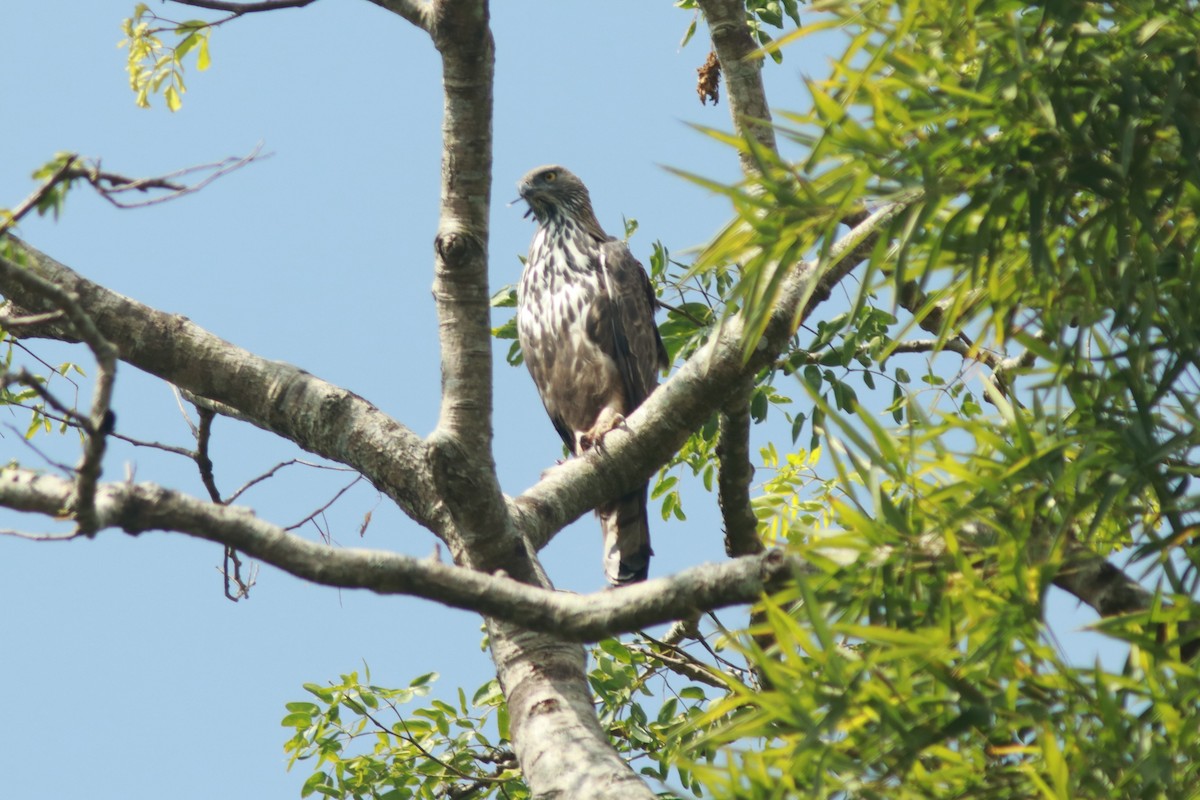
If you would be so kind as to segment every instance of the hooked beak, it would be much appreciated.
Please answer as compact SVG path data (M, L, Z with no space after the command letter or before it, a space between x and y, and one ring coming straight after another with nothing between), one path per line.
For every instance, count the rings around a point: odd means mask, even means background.
M510 206L520 201L526 202L528 207L522 217L527 219L534 214L533 204L529 197L533 192L533 188L528 182L523 180L517 184L519 196L508 204Z

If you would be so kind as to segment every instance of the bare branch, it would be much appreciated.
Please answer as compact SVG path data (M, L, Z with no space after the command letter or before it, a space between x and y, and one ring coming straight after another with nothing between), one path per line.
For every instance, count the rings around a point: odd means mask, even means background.
M66 315L61 311L51 311L46 313L17 316L0 313L0 326L20 336L24 328L34 328L63 319Z
M134 535L149 530L173 531L225 544L305 580L342 588L363 588L382 594L412 595L509 621L528 630L551 632L563 640L590 641L685 617L700 611L754 602L780 580L809 569L802 561L779 550L688 569L673 576L585 596L546 590L506 578L385 551L334 548L297 537L243 509L209 503L151 484L111 483L98 486L96 511L99 528L116 527ZM1155 596L1101 557L1077 545L1054 582L1106 617L1151 608ZM74 485L70 480L13 467L0 469L0 506L52 515L74 496ZM73 537L65 536L41 535L46 541ZM39 534L3 533L38 539Z
M639 650L659 662L672 671L690 680L725 690L730 684L716 675L717 670L710 665L694 657L681 648L671 643L656 639L642 632L640 635L654 647L640 647L633 645L631 649Z
M859 214L849 215L856 221L848 232L831 246L824 269L810 295L803 300L803 310L799 313L802 321L813 313L818 305L828 299L834 288L854 270L864 259L868 258L878 242L883 228L922 196L922 192L914 191L900 196L864 216Z
M32 452L45 463L51 467L66 475L73 475L73 470L69 465L58 462L52 459L20 431L13 425L6 423L4 427L10 431L22 445Z
M192 455L200 473L201 481L209 495L211 501L218 504L225 505L215 481L214 466L209 454L212 426L217 412L207 408L198 407L199 425L193 425L187 414L183 413L197 441L197 449ZM257 572L257 565L251 565L249 580L242 577L242 563L234 547L226 545L224 549L223 565L219 570L223 578L223 589L225 597L233 602L238 602L244 598L248 598L250 588L254 585ZM178 401L180 396L177 391L176 396Z
M53 534L33 533L10 529L0 529L0 536L23 539L23 540L39 542L60 542L74 540L84 535L77 531L66 534Z
M197 447L194 458L200 473L201 480L212 501L216 503L223 503L219 490L215 483L214 466L209 455L212 427L216 414L211 409L198 408L199 423L195 430Z
M286 527L285 530L290 531L298 529L322 514L326 511L340 499L348 490L354 486L361 480L361 476L356 476L352 481L337 492L332 498L298 522Z
M764 547L757 531L758 523L750 503L750 489L754 474L754 468L750 460L749 436L750 420L749 402L754 386L753 375L742 377L741 385L722 409L719 418L717 456L720 466L718 477L718 500L724 521L726 553L731 557L763 553Z
M252 162L269 156L261 156L261 142L246 156L228 158L217 162L189 167L159 176L132 178L120 174L102 170L99 161L88 162L81 166L75 163L65 171L63 177L70 180L80 179L86 181L106 200L115 206L124 209L138 208L170 201L182 196L199 191L217 179ZM153 191L162 191L166 194L140 201L128 202L119 198L130 191L145 194ZM197 173L208 173L195 183L182 183L177 180Z
M222 0L171 0L176 4L216 11L228 12L236 16L245 14L263 12L291 8L301 8L311 4L316 0L261 0L257 2L226 2Z
M6 386L12 383L17 383L27 387L31 390L45 403L60 414L62 418L56 418L41 411L48 418L63 422L75 427L86 430L88 422L88 417L69 408L44 386L39 378L23 368L14 373L0 373L0 384Z
M29 269L1 260L13 269L0 271L0 293L21 310L45 311L46 300L19 280L17 273L39 276L65 288L86 308L91 319L120 350L122 359L179 387L186 394L209 399L238 413L240 418L279 435L318 455L354 467L398 503L404 511L438 535L450 527L428 474L422 439L358 396L290 365L260 358L217 337L183 317L154 310L88 280L14 237L10 237ZM76 341L81 337L72 324L52 323L44 327L26 331L26 335Z
M0 255L0 282L19 286L42 302L53 306L62 311L91 351L97 362L97 370L91 406L85 428L84 452L76 469L77 476L75 497L69 505L81 531L89 534L96 529L94 514L94 491L101 472L107 434L113 429L114 420L110 408L118 350L99 330L82 306L76 293Z
M740 0L702 0L699 4L709 26L713 49L700 72L701 102L708 95L717 103L717 79L723 67L728 91L731 117L738 132L746 138L751 138L767 151L777 155L777 147L761 74L762 60L749 55L757 49L746 21L745 4ZM753 372L739 379L736 392L720 407L717 452L719 464L718 499L724 521L726 552L731 557L762 552L763 548L757 533L757 522L750 504L750 487L754 473L749 450L750 404L755 382ZM741 152L740 157L743 172L752 176L758 169L757 161L751 152Z
M746 20L745 3L740 0L698 0L708 24L714 51L725 76L732 118L738 132L767 152L778 155L777 146L761 72L763 59ZM733 556L761 552L762 546L757 534L757 522L750 504L749 488L755 471L749 456L750 400L754 385L753 372L749 372L739 380L734 395L722 405L719 420L718 456L720 463L718 495L725 524L727 554ZM870 216L855 220L858 226L836 246L824 275L814 287L805 307L806 316L820 302L828 298L830 290L871 251L882 226L890 217L881 216L865 226ZM704 88L706 83L713 84L718 70L711 54L701 73L701 100L708 94L716 101L715 87ZM741 152L742 169L748 175L753 175L760 167L754 152ZM891 206L897 211L904 206Z
M928 302L928 297L916 281L909 281L898 288L898 301L901 306L915 315L925 308ZM925 331L940 335L946 324L946 311L948 304L944 303L932 306L924 316L918 321L918 325ZM965 334L959 332L954 336L968 346L973 344Z
M114 431L109 433L110 437L127 443L135 447L155 449L194 460L196 456L196 452L184 448L159 442L154 442L142 440ZM61 416L41 408L40 413L49 420L81 430L86 428L86 417L72 410L64 412ZM33 410L31 406L15 402L12 406ZM60 406L64 405L55 398L53 402Z
M236 603L242 599L248 597L250 589L255 585L258 572L258 566L255 562L250 565L248 578L243 578L242 573L243 566L238 556L236 549L227 545L224 549L224 563L220 569L224 582L224 593L226 598Z
M343 472L354 471L350 468L319 464L299 459L292 459L277 464L270 469L247 482L223 502L227 504L233 503L245 492L257 484L269 479L284 468L295 465L306 466L315 469Z
M752 602L768 589L770 583L804 566L780 551L686 570L673 577L588 596L550 591L510 579L385 551L335 548L298 537L242 508L211 504L153 484L108 483L98 488L96 512L100 528L116 527L134 535L151 530L174 531L226 545L308 581L324 585L422 597L458 608L476 611L533 631L552 632L559 640L590 641L676 619L697 610ZM53 515L73 493L71 481L18 468L0 468L0 506Z

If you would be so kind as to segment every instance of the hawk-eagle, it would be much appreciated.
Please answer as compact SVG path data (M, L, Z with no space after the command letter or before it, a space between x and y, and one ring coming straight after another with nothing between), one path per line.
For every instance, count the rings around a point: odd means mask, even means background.
M654 390L659 372L668 366L667 354L654 320L655 297L649 278L624 241L606 235L593 212L588 191L578 177L559 165L534 168L517 185L538 225L518 289L517 329L524 358L553 424L571 452L576 455L596 445ZM646 579L651 553L647 514L647 485L596 508L604 535L604 570L609 583L618 585Z

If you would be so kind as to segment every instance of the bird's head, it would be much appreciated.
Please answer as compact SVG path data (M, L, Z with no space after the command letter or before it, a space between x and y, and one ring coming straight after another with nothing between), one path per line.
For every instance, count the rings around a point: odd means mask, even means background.
M519 196L528 203L529 209L525 216L533 215L539 223L546 223L559 218L586 220L594 219L588 191L580 179L568 170L558 165L545 165L531 170L518 183Z

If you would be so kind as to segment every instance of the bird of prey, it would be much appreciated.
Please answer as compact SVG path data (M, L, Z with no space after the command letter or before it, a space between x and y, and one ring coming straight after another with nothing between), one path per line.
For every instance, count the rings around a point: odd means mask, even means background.
M606 234L594 214L587 189L578 177L561 166L549 165L530 170L518 183L519 193L538 223L518 289L517 330L525 361L552 422L571 453L577 455L602 444L604 435L619 425L656 387L659 372L668 366L668 357L654 320L655 296L647 274L624 242ZM651 551L647 513L647 485L596 508L602 526L605 576L615 586L646 579Z

